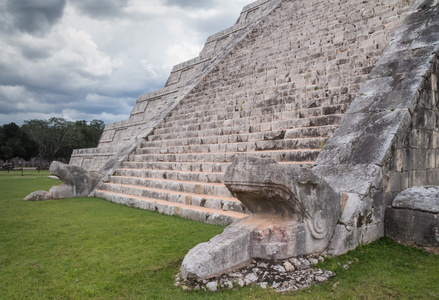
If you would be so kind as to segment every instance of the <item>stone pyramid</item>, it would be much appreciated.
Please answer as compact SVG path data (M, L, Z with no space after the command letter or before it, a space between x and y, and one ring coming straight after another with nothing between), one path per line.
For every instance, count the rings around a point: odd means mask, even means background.
M100 173L103 177L93 195L115 202L209 223L228 225L252 213L224 184L224 173L237 157L269 158L286 167L295 166L312 170L324 179L341 197L341 211L328 248L329 253L338 254L384 236L384 211L399 192L412 186L439 184L439 121L437 91L439 28L438 0L261 0L245 7L235 25L209 37L199 56L174 67L164 88L139 97L129 119L107 125L97 148L76 150L69 164Z

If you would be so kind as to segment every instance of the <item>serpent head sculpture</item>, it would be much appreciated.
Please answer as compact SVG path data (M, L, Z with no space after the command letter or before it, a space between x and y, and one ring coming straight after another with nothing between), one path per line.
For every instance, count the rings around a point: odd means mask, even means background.
M270 159L264 159L248 157L236 159L227 170L225 177L225 184L236 197L247 206L252 215L244 221L259 223L252 232L252 257L269 258L283 258L321 252L325 250L331 238L341 211L340 195L333 190L323 179L315 175L311 169L288 165L281 165Z
M330 187L322 178L318 176L310 169L278 164L273 160L245 157L236 159L228 168L225 175L225 184L238 199L245 204L252 214L248 217L240 220L226 228L223 233L213 238L208 242L200 244L188 252L182 264L181 273L184 279L194 278L203 279L222 274L226 272L249 264L253 258L280 259L311 254L321 253L326 250L334 232L341 210L341 196Z

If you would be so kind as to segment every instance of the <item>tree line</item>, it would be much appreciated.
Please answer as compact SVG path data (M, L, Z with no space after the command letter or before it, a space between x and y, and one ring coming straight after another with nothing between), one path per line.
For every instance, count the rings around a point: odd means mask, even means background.
M34 119L25 121L23 125L19 127L16 123L11 123L0 126L0 159L7 161L13 158L18 157L28 160L34 157L50 161L61 158L69 159L74 149L88 148L92 148L97 146L105 125L102 120L95 120L88 122L84 120L72 122L61 118L54 117L47 120Z

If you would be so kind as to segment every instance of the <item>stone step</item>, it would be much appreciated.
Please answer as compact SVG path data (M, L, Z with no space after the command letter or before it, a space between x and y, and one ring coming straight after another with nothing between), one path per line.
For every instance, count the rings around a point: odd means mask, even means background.
M295 104L293 101L288 100L283 97L276 97L267 99L255 98L248 98L244 101L241 99L231 99L224 97L203 97L204 95L200 93L200 97L192 97L189 99L184 99L179 103L181 103L180 107L191 108L199 108L203 106L209 106L216 105L222 108L231 108L241 110L249 110L263 107L282 106L286 108L292 108L296 109L300 106ZM322 97L317 98L319 99L311 99L301 107L307 107L313 104L312 106L323 106L329 103L329 99L326 99ZM178 115L178 110L173 113Z
M232 163L228 162L221 162L223 163L215 162L147 162L131 161L127 161L122 164L121 168L132 169L148 169L170 171L198 172L207 172L224 173L229 165ZM305 161L301 162L278 162L281 164L292 165L296 165L302 167L312 167L314 161Z
M239 152L208 153L182 154L136 154L130 155L129 161L138 162L188 162L192 163L203 162L231 162L235 157L244 156L248 156L273 159L278 162L297 162L314 161L317 157L321 149L301 149L299 150L275 150L261 151Z
M124 161L121 167L124 168L135 169L133 168L143 169L166 170L176 171L203 172L220 172L224 173L229 165L232 163L228 162L221 163L215 162L162 162L152 162L130 161Z
M143 197L176 203L209 208L226 211L232 211L242 213L248 213L246 208L237 198L214 195L184 192L134 185L111 183L105 183L101 189L110 192L120 193L130 195Z
M212 144L231 143L236 143L257 142L271 139L280 133L284 132L284 139L294 139L305 138L322 137L322 138L331 136L337 127L337 125L323 125L325 126L302 127L286 130L282 130L263 132L248 133L217 136L196 137L183 139L182 138L161 140L143 141L141 148L158 147L165 147Z
M302 127L291 129L286 131L285 136L285 138L295 139L296 138L305 138L305 137L309 138L316 137L314 138L321 137L330 137L335 130L337 129L337 125L322 125L324 126Z
M121 185L132 185L151 188L156 189L160 189L179 192L199 194L203 194L216 195L226 197L233 197L227 187L222 183L218 183L200 182L192 181L172 180L168 179L146 178L139 177L117 176L110 176L110 182Z
M316 90L314 86L299 88L295 88L295 83L282 83L277 86L281 95L268 98L262 96L250 97L240 97L236 98L215 96L216 97L205 97L205 90L200 90L191 97L181 101L182 106L189 107L198 107L202 105L214 105L219 104L223 107L240 106L244 109L248 109L262 107L266 107L284 105L288 107L298 108L319 107L329 105L334 103L333 95L340 95L340 88L332 88L324 90L322 89ZM297 95L299 91L309 92L311 97L300 97L300 101L296 101L296 97L287 97L290 95ZM258 57L262 60L268 61L267 60L266 52L262 56ZM278 59L277 53L272 55ZM288 61L291 59L284 57L282 57ZM255 87L255 93L259 88ZM335 103L341 103L340 99ZM335 89L337 93L333 93Z
M99 190L94 194L98 197L117 203L157 212L168 215L172 215L197 221L206 223L225 226L249 215L246 214L229 211L216 210L208 208L192 206L178 203L173 203L166 201L138 196L129 195Z
M224 121L229 121L238 120L239 115L239 122L244 122L248 124L254 124L261 121L270 116L276 119L280 119L286 116L291 119L298 118L317 116L336 114L343 114L347 108L347 103L333 104L328 104L324 106L306 107L301 107L290 105L281 104L274 106L263 106L260 102L253 105L248 105L244 110L240 104L222 105L217 103L205 105L199 105L191 107L187 105L181 107L174 113L167 117L165 123L159 126L162 128L169 127L168 123L170 123L170 127L177 127L187 125Z
M224 172L210 172L192 171L170 170L144 169L140 168L120 168L116 170L115 176L141 177L163 179L177 180L188 181L209 182L214 183L222 183L224 180Z
M308 138L292 139L264 140L256 142L227 143L215 144L197 144L180 146L156 147L147 147L143 146L136 151L137 154L178 154L189 153L193 154L200 153L206 153L245 152L271 150L304 149L320 149L326 143L327 137L321 138ZM284 137L285 132L281 132L278 136Z
M215 118L209 117L200 117L192 118L188 115L185 116L188 118L176 121L165 121L158 125L156 129L156 134L159 134L173 132L188 131L210 129L238 126L247 126L276 121L293 121L300 122L301 119L322 117L323 116L342 114L343 110L341 109L335 110L331 113L325 113L313 110L306 114L296 111L281 111L277 113L264 115L245 116L233 114L229 114L228 118L221 118L221 116L217 116Z
M249 125L220 126L210 129L187 131L173 131L174 128L164 128L160 130L156 129L152 135L148 136L147 140L150 141L177 139L185 139L201 137L239 135L257 133L273 132L285 130L309 127L315 127L331 125L336 125L343 115L337 113L336 115L320 116L308 118L285 120L276 120L268 122Z
M304 111L286 111L284 110L265 114L260 111L251 111L245 112L243 111L223 113L219 115L213 114L209 114L212 112L202 112L195 114L187 114L181 115L181 119L171 120L173 119L168 119L157 127L158 130L169 128L185 128L189 126L198 126L201 128L207 128L222 127L234 125L247 125L247 126L276 121L289 121L298 122L298 120L309 118L315 118L340 114L344 114L345 108L344 106L338 109L328 110L323 111L315 109Z

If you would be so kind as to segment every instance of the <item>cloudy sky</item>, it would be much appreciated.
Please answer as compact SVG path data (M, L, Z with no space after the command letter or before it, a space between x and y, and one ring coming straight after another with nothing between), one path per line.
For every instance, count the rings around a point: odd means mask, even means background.
M72 120L87 120L100 119L107 123L127 119L139 95L158 89L163 87L173 66L198 55L208 36L233 25L237 19L242 8L254 0L0 0L0 125L13 122L20 125L27 119L47 119L54 116Z

